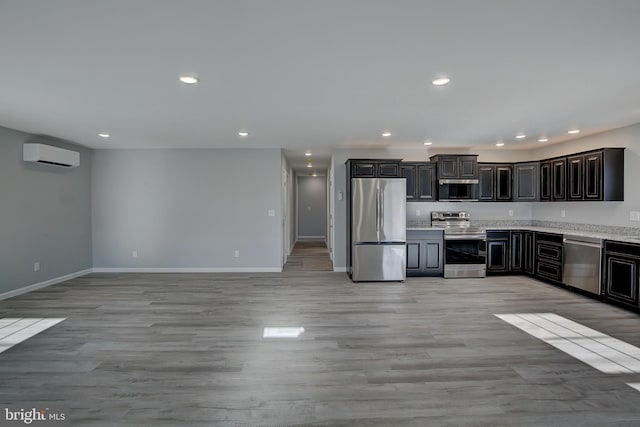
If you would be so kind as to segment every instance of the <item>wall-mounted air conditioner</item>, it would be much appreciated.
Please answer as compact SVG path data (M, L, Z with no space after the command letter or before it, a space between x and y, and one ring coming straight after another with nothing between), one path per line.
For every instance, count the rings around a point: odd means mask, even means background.
M46 164L65 167L76 167L80 165L80 153L78 152L38 143L25 143L23 146L23 160L29 162L33 162Z

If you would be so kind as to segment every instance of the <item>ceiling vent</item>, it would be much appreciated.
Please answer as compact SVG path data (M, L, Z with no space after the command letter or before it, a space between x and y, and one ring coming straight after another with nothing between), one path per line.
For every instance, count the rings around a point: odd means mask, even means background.
M23 160L27 162L33 162L70 168L80 166L80 153L78 152L38 143L25 143L23 146Z

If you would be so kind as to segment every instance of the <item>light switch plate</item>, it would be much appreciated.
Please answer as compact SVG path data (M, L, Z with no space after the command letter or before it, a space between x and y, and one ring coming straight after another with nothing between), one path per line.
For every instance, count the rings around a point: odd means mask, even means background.
M415 213L415 214L417 217L421 216L421 212L420 210L416 210Z
M268 212L268 216L273 217L275 216L275 210L271 209L269 209Z
M629 218L630 221L640 221L640 211L630 211Z

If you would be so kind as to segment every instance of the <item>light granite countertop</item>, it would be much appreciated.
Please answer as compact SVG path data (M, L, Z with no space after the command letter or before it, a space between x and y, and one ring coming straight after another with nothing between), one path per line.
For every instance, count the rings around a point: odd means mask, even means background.
M573 236L597 238L605 240L611 240L615 241L640 244L640 236L636 235L594 231L578 230L570 228L552 227L532 225L498 225L476 224L478 226L483 227L488 231L507 230L520 230L541 232ZM407 231L419 231L442 230L442 228L436 227L411 225L406 228Z

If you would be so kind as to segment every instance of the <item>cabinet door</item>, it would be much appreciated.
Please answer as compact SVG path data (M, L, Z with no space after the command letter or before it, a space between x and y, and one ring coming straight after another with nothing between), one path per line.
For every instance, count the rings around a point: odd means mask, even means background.
M613 300L637 306L638 300L638 267L640 260L635 257L629 257L619 254L612 254L606 253L605 258L606 278L605 289L607 298Z
M418 272L422 269L421 262L421 241L415 241L407 240L406 247L407 251L407 255L406 264L407 273L414 272Z
M534 255L535 237L533 232L524 232L523 235L524 242L523 243L523 268L525 273L529 274L533 274L535 269L535 257Z
M352 169L351 178L372 178L376 177L376 164L373 162L354 162L352 165Z
M438 156L438 178L458 178L458 156Z
M477 156L463 156L458 156L458 167L459 177L465 179L477 179L478 177L477 160Z
M572 156L567 158L567 200L583 200L583 161L584 157L581 155L579 156Z
M522 272L524 264L523 263L524 254L523 251L523 232L511 232L510 256L511 255L510 271L515 272Z
M479 181L479 194L478 199L481 201L493 201L496 199L494 190L495 186L495 174L496 168L492 165L484 165L480 164L478 167Z
M487 240L487 272L508 272L508 240L499 240L491 241Z
M552 199L552 167L551 162L547 161L545 162L541 162L540 167L540 201L548 201Z
M418 164L416 169L417 175L417 187L416 198L420 201L432 201L436 200L436 176L435 165L431 163L424 164Z
M538 198L539 174L539 164L537 163L526 163L516 164L514 167L514 172L515 176L514 181L515 191L514 196L514 200L519 201L536 201Z
M512 200L512 171L513 169L511 165L502 165L496 166L495 181L495 190L496 200L501 201L508 201Z
M401 177L400 167L400 163L388 163L382 162L378 164L377 177L386 178L392 178Z
M584 157L584 200L602 200L603 177L602 174L602 152L598 152L591 154L586 154Z
M566 200L566 159L562 159L554 160L552 163L552 200Z
M443 245L441 241L431 241L427 240L424 244L424 251L425 255L424 264L424 268L425 272L430 272L436 275L443 272Z
M416 183L416 165L412 164L402 164L401 169L402 177L406 179L406 197L407 201L414 201L416 198L416 192L417 188Z

